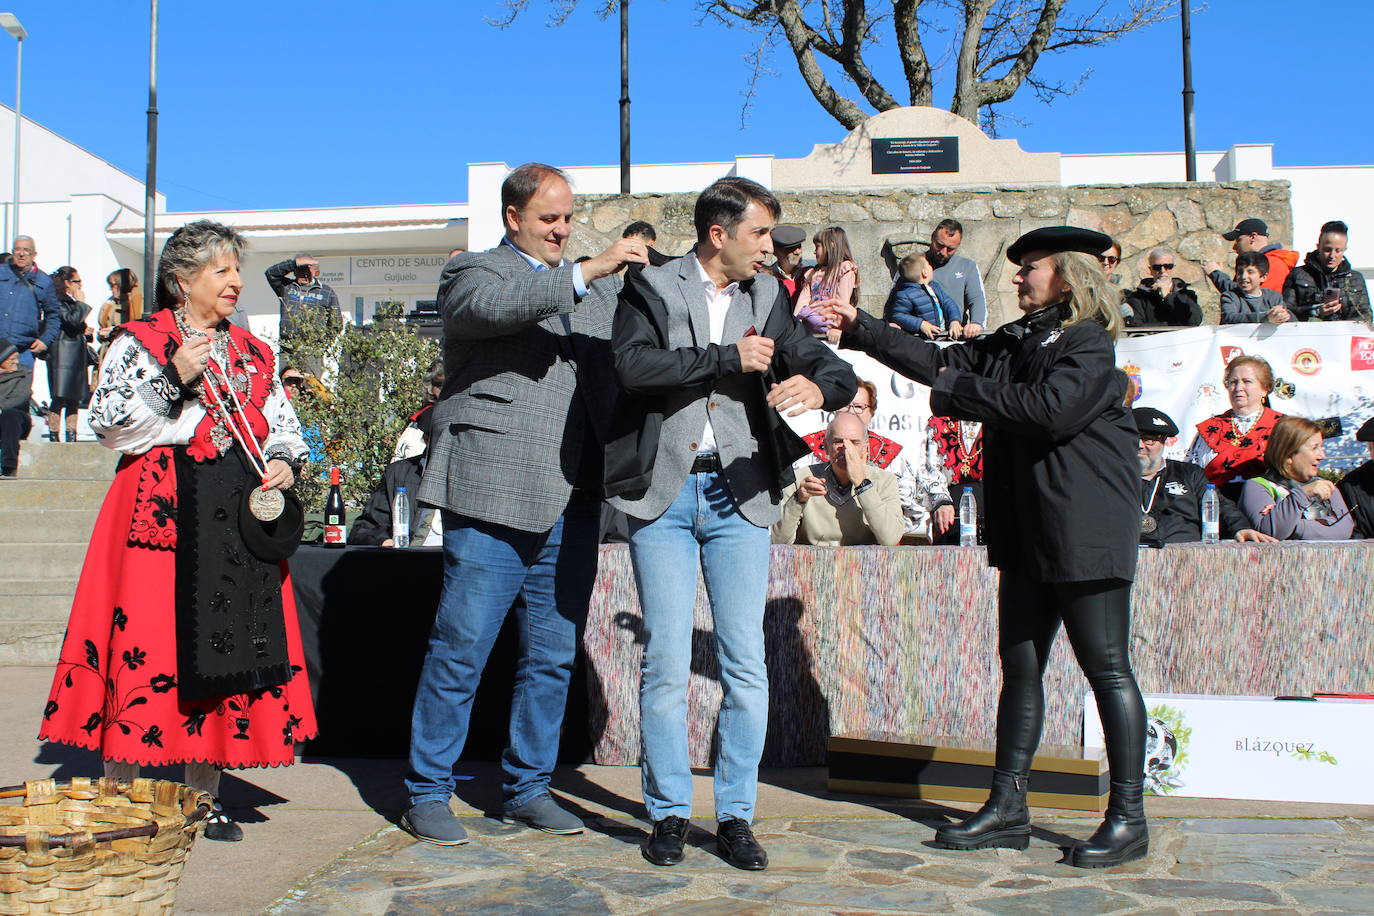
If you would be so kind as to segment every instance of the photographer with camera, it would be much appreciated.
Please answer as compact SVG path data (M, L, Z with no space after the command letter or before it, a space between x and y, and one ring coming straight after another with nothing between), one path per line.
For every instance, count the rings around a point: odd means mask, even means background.
M280 301L280 322L278 338L284 344L296 330L296 323L306 309L325 309L327 313L328 327L335 332L340 328L341 322L338 297L333 289L319 280L321 270L318 261L309 254L302 253L266 268L265 278Z

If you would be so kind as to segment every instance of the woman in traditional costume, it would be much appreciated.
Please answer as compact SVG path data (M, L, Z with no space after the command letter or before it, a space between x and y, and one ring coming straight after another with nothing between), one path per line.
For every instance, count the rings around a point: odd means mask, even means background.
M1197 435L1188 452L1187 460L1204 468L1207 478L1230 498L1237 499L1243 481L1262 475L1266 469L1264 454L1274 426L1282 416L1269 406L1268 397L1274 386L1273 372L1268 362L1259 356L1241 355L1227 365L1223 378L1231 408L1196 425Z
M307 451L296 418L277 376L271 348L230 322L242 284L238 268L245 240L230 227L199 220L177 230L162 249L156 296L163 309L119 328L103 361L89 421L103 444L124 454L96 522L38 737L101 752L107 775L131 780L141 765L185 763L187 783L217 795L221 769L291 764L296 742L315 735L316 726L285 558L299 541L300 505L284 495ZM243 831L217 807L205 834L210 839L239 840Z

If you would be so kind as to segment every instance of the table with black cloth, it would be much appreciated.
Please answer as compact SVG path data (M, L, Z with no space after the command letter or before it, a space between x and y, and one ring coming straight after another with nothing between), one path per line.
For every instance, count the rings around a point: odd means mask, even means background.
M307 754L362 757L405 758L408 754L412 704L443 581L442 548L395 548L351 546L340 549L303 545L288 563L299 616L304 653L319 724L319 736L303 746ZM462 760L498 760L506 741L519 638L513 614L508 617L489 658L473 704L469 737ZM584 724L587 719L584 665L579 661L569 698L566 732L559 759L581 762L591 753Z
M832 733L885 732L991 740L1000 679L996 649L996 571L988 568L982 548L774 546L764 627L771 701L764 765L793 766L823 764L825 740ZM1220 695L1272 695L1326 692L1374 693L1374 603L1369 600L1374 541L1325 543L1183 545L1141 550L1132 606L1131 654L1144 692ZM405 756L412 698L438 596L443 564L439 549L304 548L290 561L310 672L319 705L320 736L308 750L342 755ZM626 546L603 545L583 646L564 722L564 761L633 766L639 759L638 685L641 648L640 613ZM698 582L689 691L689 745L693 766L708 765L720 699L708 606ZM509 620L486 670L475 706L468 758L495 759L504 743L516 643ZM1079 744L1086 684L1063 638L1056 641L1046 673L1045 744Z

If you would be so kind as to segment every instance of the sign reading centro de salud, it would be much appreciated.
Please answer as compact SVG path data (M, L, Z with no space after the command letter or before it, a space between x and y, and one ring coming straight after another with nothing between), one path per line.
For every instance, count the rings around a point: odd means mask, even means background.
M873 138L871 148L872 174L931 173L953 173L959 171L959 138L955 136L935 137Z
M441 271L448 258L445 254L388 254L350 257L319 257L323 282L332 286L379 286L412 285L437 287Z

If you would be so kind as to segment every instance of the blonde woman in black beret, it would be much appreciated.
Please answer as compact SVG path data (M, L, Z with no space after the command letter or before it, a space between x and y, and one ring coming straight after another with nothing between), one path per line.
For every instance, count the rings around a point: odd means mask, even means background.
M1044 704L1042 678L1061 620L1095 696L1106 738L1112 790L1105 820L1089 840L1073 848L1069 862L1082 867L1112 866L1145 856L1149 847L1142 799L1145 711L1128 655L1130 595L1140 532L1138 440L1133 416L1123 403L1127 378L1115 368L1114 341L1123 327L1118 294L1108 286L1096 259L1113 241L1101 233L1074 227L1050 227L1026 233L1008 249L1023 317L982 338L942 348L894 329L842 302L827 303L845 334L841 345L862 350L906 376L932 387L931 408L935 414L983 422L986 535L989 563L1000 570L999 651L1004 679L997 712L997 749L991 796L981 809L963 821L938 829L935 844L949 849L1026 848L1031 831L1026 796L1032 758L1040 738Z

